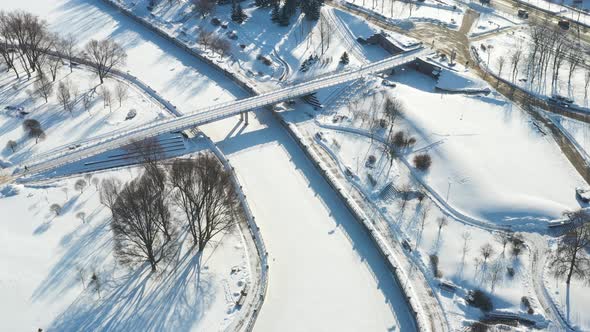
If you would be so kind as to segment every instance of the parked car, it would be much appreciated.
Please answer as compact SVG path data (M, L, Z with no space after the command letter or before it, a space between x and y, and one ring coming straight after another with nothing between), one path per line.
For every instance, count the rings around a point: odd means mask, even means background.
M590 189L586 188L578 187L576 189L576 198L583 202L584 203L590 203Z
M232 31L228 31L227 34L228 38L232 40L237 40L238 38L238 36L237 31L233 30Z
M555 94L551 97L557 100L565 103L572 104L574 103L574 100L570 98L566 97L556 94Z

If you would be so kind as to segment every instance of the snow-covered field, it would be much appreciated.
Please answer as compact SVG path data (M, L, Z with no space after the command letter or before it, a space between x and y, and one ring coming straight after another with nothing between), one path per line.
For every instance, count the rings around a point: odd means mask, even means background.
M244 282L249 282L249 265L241 234L237 229L217 239L200 255L185 249L177 253L173 261L159 273L152 275L148 266L144 265L133 269L128 269L116 263L112 255L113 242L110 227L110 212L100 203L96 187L90 184L83 192L75 191L74 184L79 178L75 177L41 184L16 187L18 194L0 198L0 209L3 213L0 252L0 260L5 264L0 274L0 309L3 313L3 328L7 331L38 330L72 331L113 330L219 330L227 326L235 315L234 294L242 289ZM138 169L128 169L95 175L96 180L114 176L125 181L137 176ZM61 204L61 213L57 216L49 209L52 204ZM93 273L97 276L100 287L92 279ZM237 273L231 270L237 267Z

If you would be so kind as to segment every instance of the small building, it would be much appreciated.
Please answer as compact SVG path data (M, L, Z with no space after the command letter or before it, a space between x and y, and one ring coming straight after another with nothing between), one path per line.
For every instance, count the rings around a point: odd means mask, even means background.
M404 51L401 47L397 46L396 42L385 32L382 32L374 34L364 41L368 44L380 46L388 52L394 55L401 53Z

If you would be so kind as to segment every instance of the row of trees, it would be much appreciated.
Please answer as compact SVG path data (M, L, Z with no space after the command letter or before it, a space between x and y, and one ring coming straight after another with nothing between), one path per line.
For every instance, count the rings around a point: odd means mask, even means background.
M530 29L530 42L525 50L519 48L515 50L506 57L502 56L497 58L497 65L500 77L505 68L510 71L509 77L511 81L515 81L519 73L521 61L526 61L525 74L528 80L528 84L532 87L536 86L540 89L545 88L545 82L549 80L552 94L557 92L560 75L563 71L567 71L567 77L568 87L572 87L572 78L576 69L585 65L584 60L584 53L579 44L568 35L565 31L554 24L542 23L544 24L533 24ZM590 69L585 80L585 86L586 94L590 83Z
M144 174L122 186L118 180L111 178L103 180L100 191L100 201L112 211L111 225L114 236L114 247L116 256L124 263L147 261L154 272L159 263L168 259L180 244L179 237L179 229L187 229L191 237L193 246L198 252L202 251L212 238L225 231L237 222L240 215L239 201L229 174L215 157L209 154L202 154L193 159L177 159L170 165L165 166L159 162L162 155L161 148L155 139L131 144L130 151L140 155L144 166ZM174 209L180 210L183 216L182 224L172 216Z
M39 79L44 79L42 85L47 89L49 81L54 82L57 76L57 72L64 60L68 61L72 72L75 56L81 56L88 61L100 80L101 85L114 67L124 64L127 56L122 47L111 39L101 40L92 40L87 43L81 53L76 48L77 41L73 35L69 35L62 37L49 31L47 22L30 13L22 11L2 12L0 14L0 54L2 60L9 70L13 70L16 76L20 77L19 68L24 69L29 79L35 71Z

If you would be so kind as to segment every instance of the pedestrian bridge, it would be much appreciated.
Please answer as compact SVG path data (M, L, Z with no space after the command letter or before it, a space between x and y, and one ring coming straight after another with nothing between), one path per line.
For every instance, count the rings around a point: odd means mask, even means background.
M425 49L417 49L379 61L367 64L355 69L346 70L316 78L276 90L251 97L219 104L184 114L183 116L156 121L130 129L111 132L108 136L75 143L75 149L72 149L72 143L55 149L36 160L28 163L26 173L30 174L39 173L113 149L122 147L136 141L172 132L177 132L223 119L255 109L271 105L311 94L321 89L330 87L351 81L407 64L426 53ZM20 168L17 172L23 172Z

